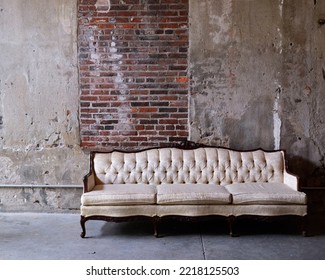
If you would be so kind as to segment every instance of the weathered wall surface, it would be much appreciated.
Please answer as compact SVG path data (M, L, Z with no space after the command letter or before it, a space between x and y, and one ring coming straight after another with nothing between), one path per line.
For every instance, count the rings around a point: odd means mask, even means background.
M58 187L43 187L45 186L37 187L14 187L1 187L0 192L0 212L20 212L24 211L33 212L66 212L71 211L75 212L80 211L80 198L82 194L82 188L69 186L67 187L62 186Z
M79 104L76 36L77 30L76 12L77 8L75 0L31 0L27 1L19 0L0 0L0 128L0 185L81 185L81 177L87 169L87 160L79 145L78 108Z
M159 128L175 132L185 130L184 138L190 128L190 140L239 149L253 149L259 147L266 149L286 148L290 170L301 177L303 186L325 186L325 93L325 26L321 20L325 18L325 0L189 0L190 26L188 30L190 47L189 56L190 91L189 124L178 127L168 123L175 106L184 107L176 113L187 113L187 100L169 100L158 116L163 122L166 115L166 125ZM80 147L79 114L77 31L77 0L72 0L0 0L0 185L1 189L0 210L56 209L78 209L81 190L70 185L81 185L81 177L88 168L88 158ZM83 4L100 8L103 2L121 6L122 11L138 3L138 10L146 10L145 3L150 5L168 3L187 5L185 0L112 1L80 0ZM157 106L147 102L160 100L160 95L151 100L152 96L146 93L139 104L152 122L151 107ZM170 23L187 14L187 8L185 14L168 11L160 19ZM164 34L167 46L173 31L171 25L168 29L160 28L157 34ZM117 20L131 21L124 15L117 10L115 15ZM143 127L143 133L156 133L157 127ZM36 185L32 188L10 187L7 185ZM182 73L178 82L187 83L186 76ZM60 188L45 188L41 185L60 185ZM144 19L139 16L135 19L140 22ZM108 18L98 19L98 24ZM109 50L115 50L114 43ZM186 48L178 52L187 52ZM182 98L188 97L182 92ZM187 121L183 114L183 122Z
M190 0L190 66L191 82L190 105L190 136L192 140L239 149L253 149L259 147L266 149L286 149L288 156L290 170L300 175L303 186L325 186L325 165L324 161L325 147L325 94L325 65L324 61L325 45L325 26L318 21L325 18L325 1L283 0L218 1L206 0L200 1Z

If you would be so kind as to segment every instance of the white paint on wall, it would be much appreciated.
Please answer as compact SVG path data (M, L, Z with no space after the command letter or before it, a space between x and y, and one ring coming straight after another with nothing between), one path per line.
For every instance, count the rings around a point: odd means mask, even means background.
M123 102L127 100L127 96L129 88L127 82L131 82L125 78L123 71L121 71L121 66L123 63L123 55L117 53L116 42L117 38L115 36L112 36L112 41L109 48L110 58L113 64L112 69L116 74L113 81L115 89L116 89L121 93L118 96L118 101L121 102L121 105L117 107L118 122L115 126L116 131L123 133L123 131L129 131L133 130L133 126L130 117L130 107L129 102ZM113 35L113 31L110 33Z
M273 109L273 128L274 144L274 148L276 149L280 149L281 139L281 127L282 123L281 120L279 113L280 102L280 96L282 92L282 86L278 79L276 79L274 83L275 83L276 91L276 95L274 100ZM278 42L276 46L277 52L281 55L283 51L283 38L282 31L280 27L278 27L277 30L278 38ZM284 0L279 0L279 15L282 23L283 14L283 10Z
M275 84L277 89L276 91L276 95L274 100L273 109L273 123L274 123L273 127L274 145L274 149L280 149L281 135L281 126L282 124L281 119L279 114L279 110L280 104L279 106L280 95L282 91L282 87L278 81L276 79Z
M278 39L278 43L276 44L276 48L279 53L282 54L283 50L283 37L282 32L280 27L277 28ZM284 0L280 0L279 3L279 14L281 22L282 22L283 16L283 10Z
M284 0L280 0L279 6L279 10L281 18L282 18L283 14L283 10Z
M276 43L276 48L279 53L282 54L283 50L283 44L282 33L280 28L277 28L277 32L279 40L277 44Z
M97 0L95 5L98 12L106 12L110 10L110 0Z
M230 38L229 35L229 31L231 27L232 22L231 21L231 16L233 9L233 5L232 1L223 1L222 4L222 13L221 17L220 15L213 14L213 11L208 11L209 13L209 21L211 25L216 27L214 31L210 33L211 37L213 38L213 42L217 45L228 43Z

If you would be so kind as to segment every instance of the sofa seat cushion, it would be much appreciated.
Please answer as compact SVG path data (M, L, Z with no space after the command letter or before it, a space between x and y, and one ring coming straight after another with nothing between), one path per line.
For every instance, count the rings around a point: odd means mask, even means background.
M306 196L303 192L299 192L292 189L288 186L284 184L280 183L237 183L233 184L227 185L225 187L232 195L233 204L262 204L266 205L285 204L306 204Z
M156 204L156 187L152 185L142 184L117 184L111 185L105 184L107 185L96 185L94 189L91 191L83 194L81 199L82 205L87 206L98 206L121 205L141 205Z
M193 204L197 205L204 204L231 204L231 196L229 192L223 187L218 185L212 184L162 184L157 186L157 204L181 205L189 205Z

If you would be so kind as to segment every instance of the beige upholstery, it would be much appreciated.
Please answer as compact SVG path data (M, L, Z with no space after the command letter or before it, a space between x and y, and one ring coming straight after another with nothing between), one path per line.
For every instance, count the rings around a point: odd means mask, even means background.
M298 178L295 176L291 174L290 174L284 170L284 178L283 183L285 184L292 189L296 191L298 191Z
M215 215L223 216L227 217L232 215L233 211L233 205L229 204L225 204L221 205L213 204L189 205L185 205L179 204L181 205L157 205L157 216L159 217L174 216L195 217Z
M263 205L276 204L278 205L283 204L306 204L306 196L304 193L295 191L286 185L282 183L238 183L225 186L225 187L232 195L233 204L265 204Z
M267 152L260 150L249 152L235 151L223 148L206 147L197 149L155 148L138 152L126 152L94 153L90 172L84 179L84 192L81 198L81 214L84 219L96 219L105 217L120 218L139 216L153 217L180 216L193 217L215 215L219 215L228 217L233 216L252 215L269 216L294 215L303 216L307 215L306 195L298 190L298 181L296 176L290 174L285 170L284 155L283 151Z
M227 216L225 217L234 216L250 215L269 216L294 215L303 216L307 215L307 209L306 205L236 205L228 204L226 205L146 205L114 206L81 206L81 215L87 217L96 216L122 217L143 216L152 217L156 216L160 217L171 216L187 216L194 217L214 215Z
M156 204L156 189L153 185L135 184L115 184L113 185L96 185L94 189L90 192L83 194L81 201L82 205L86 206L95 205L99 206L112 205L137 205Z
M157 186L157 204L162 204L179 205L186 204L184 205L195 204L227 204L231 203L231 196L229 192L223 187L212 184L164 184Z
M121 217L144 216L149 217L153 217L157 215L157 209L156 205L124 205L102 206L87 206L81 205L81 215L85 217L98 216L105 216L121 218Z
M305 205L294 205L290 204L286 205L260 205L256 204L248 205L240 205L236 204L238 205L233 205L232 214L234 216L252 215L253 216L277 216L292 215L303 216L307 215L307 206Z
M154 185L165 184L215 184L224 186L232 183L255 182L283 182L284 170L283 153L280 151L267 153L261 150L250 152L240 152L219 148L200 148L192 150L185 150L173 148L158 148L145 151L133 153L116 152L108 153L96 153L94 160L94 164L96 176L96 184L150 184Z

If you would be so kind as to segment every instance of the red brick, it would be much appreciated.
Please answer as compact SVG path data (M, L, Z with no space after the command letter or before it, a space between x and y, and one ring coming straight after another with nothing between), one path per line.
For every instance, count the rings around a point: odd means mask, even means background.
M94 148L116 147L130 149L135 147L160 146L166 145L170 141L177 141L188 138L188 94L189 86L187 58L188 54L188 13L189 5L188 0L111 0L111 9L105 12L106 7L96 7L97 0L78 0L78 28L80 100L80 121L81 147Z

